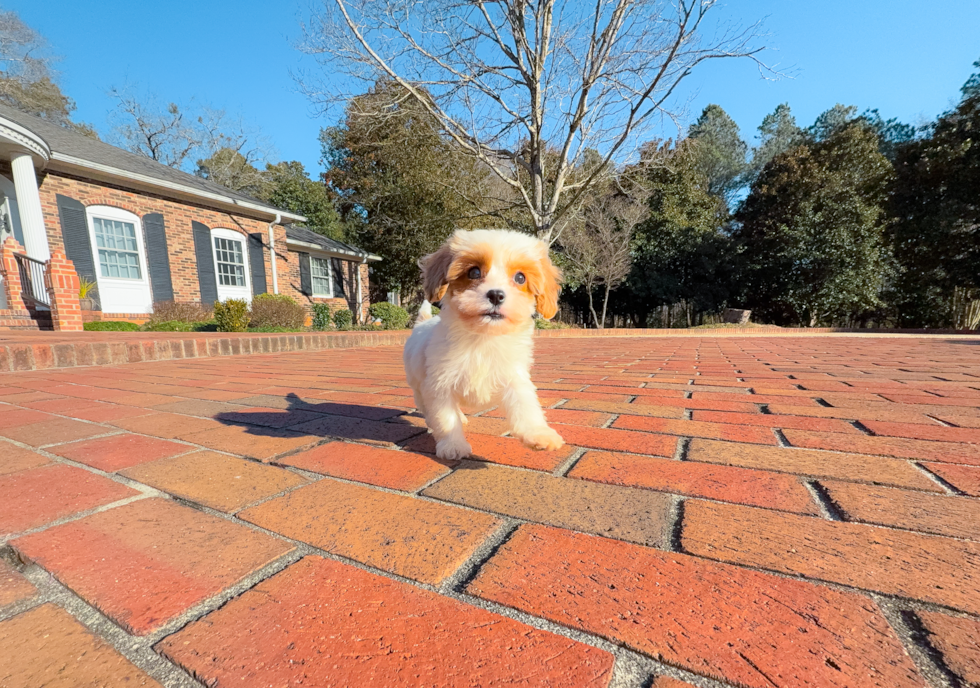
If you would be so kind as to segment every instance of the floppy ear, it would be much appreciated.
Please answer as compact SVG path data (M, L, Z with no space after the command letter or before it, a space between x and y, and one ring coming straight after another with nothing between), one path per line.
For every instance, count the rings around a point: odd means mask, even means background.
M547 247L544 247L540 261L543 280L540 292L535 294L536 310L544 319L550 319L555 316L558 310L558 300L560 289L561 271L551 262Z
M422 272L423 291L426 299L431 303L439 302L444 295L448 284L448 272L454 256L453 252L447 242L435 252L425 256L418 261Z

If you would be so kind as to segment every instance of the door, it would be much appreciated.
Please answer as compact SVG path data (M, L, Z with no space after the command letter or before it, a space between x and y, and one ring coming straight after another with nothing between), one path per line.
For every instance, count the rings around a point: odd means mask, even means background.
M250 303L252 294L251 292L250 275L245 235L230 229L212 229L211 233L218 297L219 302L229 299L243 299Z

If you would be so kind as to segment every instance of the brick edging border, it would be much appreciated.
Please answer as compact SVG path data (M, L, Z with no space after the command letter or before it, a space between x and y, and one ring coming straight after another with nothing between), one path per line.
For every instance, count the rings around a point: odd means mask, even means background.
M15 372L67 368L83 366L102 366L154 361L331 349L403 345L411 331L283 334L199 335L115 339L120 333L107 333L103 341L61 341L50 343L0 344L0 372ZM861 330L830 328L797 329L770 327L749 328L687 329L585 329L537 330L535 336L543 338L657 337L720 337L844 335L871 337L880 336L919 336L980 335L975 331L937 330ZM31 332L34 338L44 333Z
M55 369L83 366L102 366L141 362L300 351L306 350L313 351L326 349L401 345L408 339L409 331L367 332L310 334L232 335L204 337L131 339L113 342L110 336L102 341L93 341L17 344L0 344L0 372L12 372Z

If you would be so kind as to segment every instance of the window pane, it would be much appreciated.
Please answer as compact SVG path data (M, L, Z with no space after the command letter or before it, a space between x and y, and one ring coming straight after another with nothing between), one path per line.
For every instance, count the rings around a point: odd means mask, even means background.
M127 222L102 218L93 218L93 225L99 258L101 276L106 277L128 279L141 279L141 274L139 263L135 224Z
M246 286L246 283L242 242L226 238L214 237L214 244L219 284L225 286Z
M326 259L311 257L311 271L313 295L330 297L329 264Z

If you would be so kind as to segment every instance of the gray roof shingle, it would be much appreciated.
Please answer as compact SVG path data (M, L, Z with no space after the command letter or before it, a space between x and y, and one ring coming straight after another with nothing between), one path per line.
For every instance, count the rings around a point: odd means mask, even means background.
M0 117L11 121L29 130L45 141L52 152L52 159L58 160L56 153L111 168L123 172L150 178L161 182L180 185L201 192L223 196L234 202L243 202L274 212L287 213L294 218L299 215L275 207L246 195L226 188L216 183L176 169L62 127L56 124L22 112L0 102Z
M328 252L351 255L373 261L381 260L381 258L368 252L342 242L334 240L310 230L304 226L290 223L286 228L287 241L294 241L317 246Z

